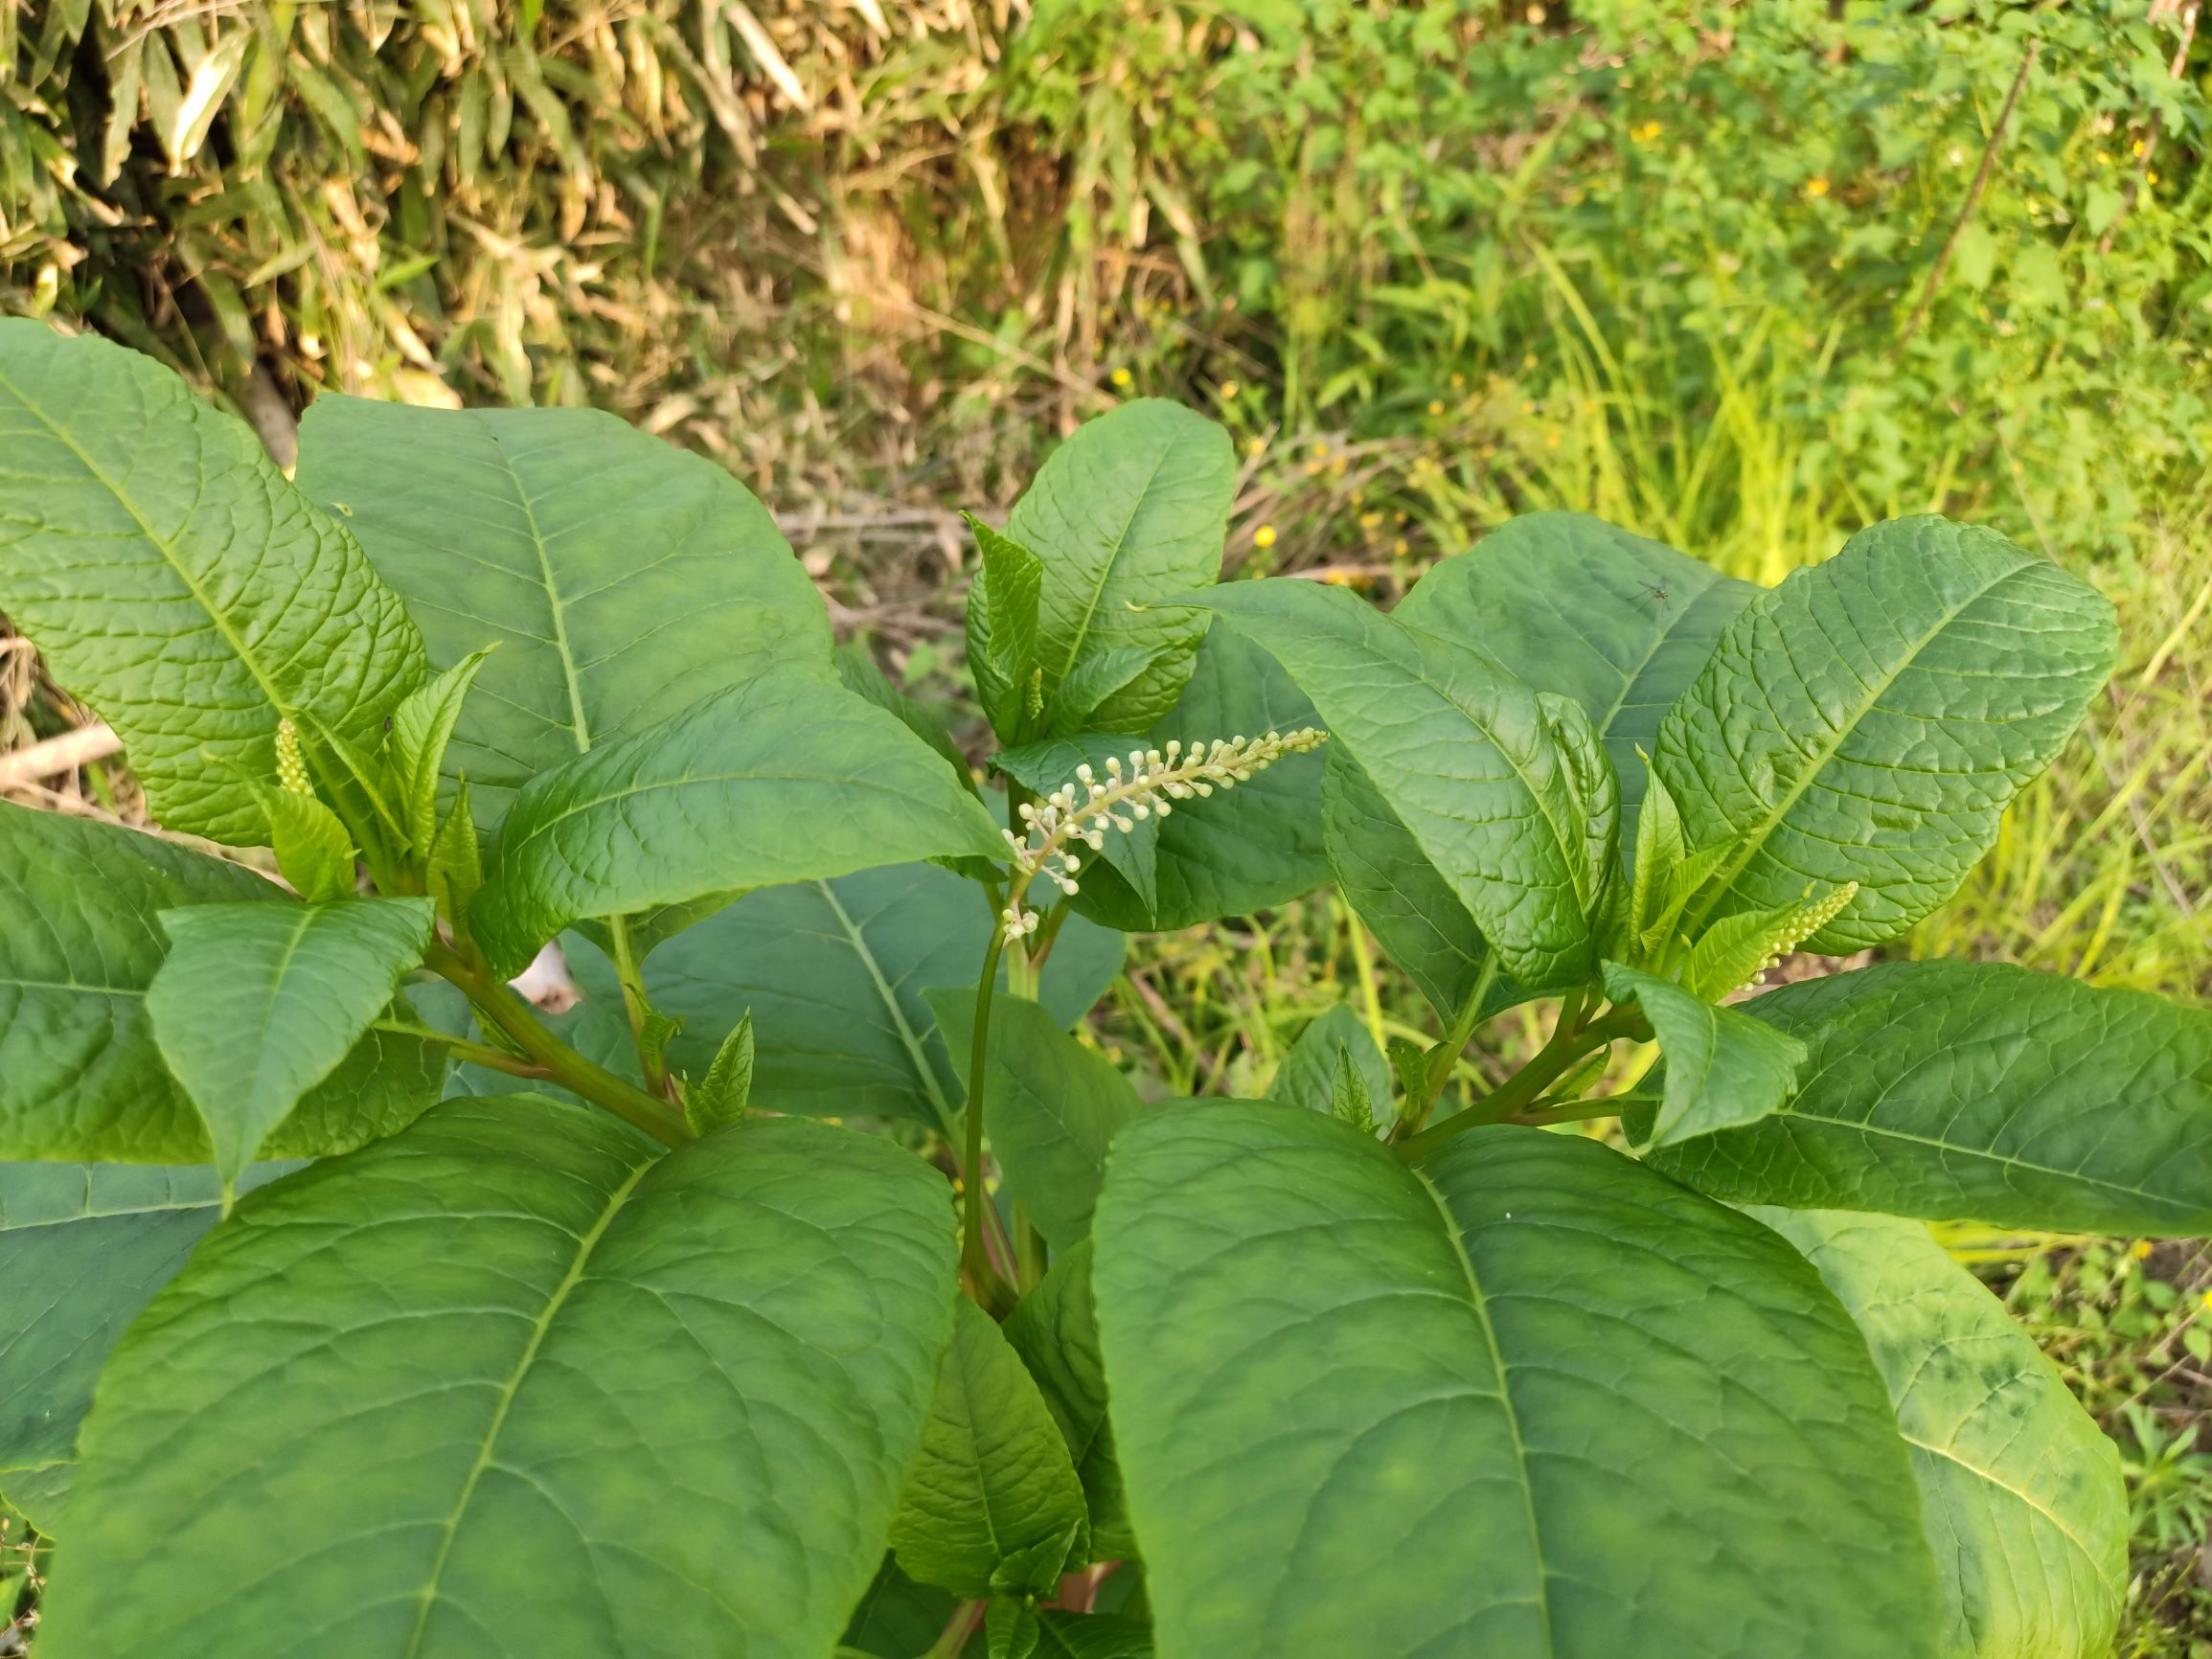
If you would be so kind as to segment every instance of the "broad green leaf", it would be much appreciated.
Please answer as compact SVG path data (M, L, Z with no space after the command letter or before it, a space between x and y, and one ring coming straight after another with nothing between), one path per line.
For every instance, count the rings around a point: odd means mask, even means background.
M854 640L838 649L834 659L841 683L850 691L896 716L914 734L944 759L963 787L974 791L970 769L943 720L895 685L863 644Z
M853 1613L838 1654L858 1653L873 1659L913 1659L927 1652L943 1634L959 1604L959 1599L934 1586L919 1584L900 1569L894 1557L886 1555L875 1579Z
M1286 757L1234 789L1179 806L1171 817L1139 825L1136 835L1109 838L1103 871L1094 862L1074 903L1079 912L1124 932L1173 930L1275 906L1309 893L1328 880L1319 803L1325 746ZM1270 655L1222 625L1207 633L1178 704L1140 740L1148 746L1298 730L1318 723L1313 706ZM1133 742L1126 738L1079 739L1124 755ZM1129 856L1147 859L1149 875L1124 869ZM1040 786L1045 791L1072 777L1072 768Z
M1144 1109L1135 1089L1106 1058L1070 1036L1053 1011L1017 996L993 997L987 1034L985 1128L1011 1193L1053 1248L1069 1249L1087 1233L1110 1141ZM973 991L938 989L926 993L952 1053L965 1062L972 1038Z
M1207 631L1204 618L1183 608L1138 609L1217 580L1235 485L1236 460L1227 433L1214 422L1165 400L1138 398L1084 424L1050 456L1013 511L1004 534L1041 560L1036 656L1048 700L1087 658L1129 648L1157 652L1153 663L1091 712L1088 724L1101 731L1146 732L1174 707L1190 673L1192 658Z
M1678 805L1691 846L1738 843L1705 896L1691 906L1692 932L1708 917L1790 905L1814 887L1861 883L1851 905L1807 943L1813 951L1845 952L1891 941L1947 898L1995 839L2003 807L2058 754L2110 670L2117 638L2111 604L2086 582L1988 531L1917 516L1876 525L1856 534L1838 556L1763 593L1728 626L1710 661L1659 726L1655 768Z
M985 1597L1000 1587L1001 1567L1056 1542L1061 1555L1018 1588L1043 1593L1057 1583L1062 1568L1088 1560L1084 1501L1065 1444L1036 1384L993 1319L964 1297L957 1302L951 1344L945 1354L920 1453L908 1476L890 1539L901 1567L913 1578L967 1597Z
M1636 1002L1656 1034L1665 1061L1663 1091L1649 1143L1661 1148L1700 1134L1757 1121L1781 1107L1792 1090L1807 1052L1803 1043L1738 1010L1712 1006L1678 984L1614 963L1604 964L1605 991L1616 1002Z
M748 1107L757 1051L749 1011L724 1038L705 1075L686 1098L686 1108L692 1124L701 1132L741 1120Z
M1588 917L1610 877L1614 799L1608 771L1600 794L1586 765L1596 748L1578 704L1541 696L1492 666L1475 650L1405 627L1344 590L1292 578L1226 584L1199 600L1273 654L1313 701L1334 740L1345 747L1520 983L1538 990L1583 983L1596 970Z
M739 1017L750 1010L757 1040L752 1103L763 1110L818 1116L881 1116L915 1119L947 1133L957 1125L968 1057L948 1055L924 989L975 984L994 922L986 894L972 883L932 865L902 865L753 893L662 946L644 966L653 1005L685 1020L669 1052L672 1064L694 1078L702 1076ZM1040 999L1063 1028L1080 1019L1121 969L1122 938L1071 916L1041 973Z
M145 1312L111 1358L81 1435L66 1560L52 1581L40 1658L184 1650L353 1656L604 1652L816 1659L830 1648L878 1565L904 1473L919 1444L955 1294L952 1234L942 1178L886 1142L795 1120L740 1124L663 1157L605 1115L523 1096L445 1102L403 1134L250 1194Z
M121 737L154 813L168 828L236 845L259 845L265 831L247 780L274 775L274 734L283 717L365 744L424 671L423 643L348 530L319 513L285 479L245 424L198 401L182 380L149 358L91 335L66 339L40 322L0 318L0 610L38 645L57 679L102 713Z
M1096 1295L1118 1448L1162 1652L1220 1659L1491 1659L1503 1653L1562 1659L1755 1659L1817 1652L1825 1659L1930 1659L1941 1607L1905 1450L1859 1334L1801 1257L1764 1228L1588 1140L1497 1126L1450 1140L1418 1170L1335 1121L1266 1102L1225 1102L1148 1114L1119 1141L1094 1229Z
M1474 991L1490 954L1477 925L1461 899L1432 864L1348 750L1331 743L1323 771L1321 803L1328 855L1340 894L1444 1020L1449 1020ZM1496 973L1485 997L1486 1016L1529 998L1508 974Z
M1141 1620L1115 1614L1075 1614L1047 1609L1039 1613L1039 1640L1034 1659L1152 1659L1155 1651L1150 1626Z
M1266 1093L1270 1100L1326 1114L1332 1110L1341 1058L1348 1057L1365 1088L1371 1105L1379 1105L1386 1118L1393 1088L1392 1068L1368 1028L1350 1006L1338 1003L1311 1021L1288 1051Z
M1137 1545L1129 1526L1121 1475L1114 1458L1105 1370L1099 1343L1091 1278L1092 1245L1087 1238L1056 1257L1042 1279L1022 1297L1002 1329L1038 1384L1066 1444L1087 1503L1094 1559L1121 1559L1135 1556Z
M443 761L475 677L496 647L489 646L474 652L408 695L395 709L385 745L408 838L417 852L428 854L438 829L438 792Z
M306 1094L332 1072L397 992L402 974L420 965L435 922L435 907L428 898L393 898L313 904L205 904L161 911L160 920L171 941L171 950L148 989L146 1005L163 1058L194 1101L209 1131L216 1165L226 1183L236 1178Z
M1752 1213L1803 1250L1859 1327L1888 1387L1921 1489L1925 1525L1940 1573L1950 1616L1945 1659L2107 1659L2127 1592L2129 1518L2118 1450L2070 1394L2057 1370L1989 1292L1913 1222L1885 1216L1764 1209Z
M1778 989L1743 1005L1745 1012L1803 1041L1810 1052L1795 1098L1773 1117L1654 1152L1653 1162L1676 1179L1728 1200L1956 1219L2054 1231L2195 1236L2212 1232L2212 1015L2157 998L1997 964L1929 962L1886 965Z
M966 515L980 556L966 607L966 649L983 712L1002 742L1015 742L1024 734L1028 690L1036 668L1041 563L1035 554L969 514Z
M211 1169L87 1164L0 1164L0 1277L11 1289L0 1307L0 1495L49 1536L56 1535L72 1472L77 1431L107 1355L143 1307L178 1268L219 1214L221 1185ZM246 1172L239 1186L251 1187L286 1171L287 1165L263 1165Z
M162 1060L146 1009L146 994L169 948L156 914L175 907L256 901L280 916L297 909L276 886L250 872L140 832L0 803L0 1159L187 1164L209 1162L212 1142L195 1107ZM345 1150L399 1129L437 1097L444 1052L409 1035L372 1030L276 1131L265 1151L272 1157L311 1156Z
M496 642L459 719L443 768L447 781L467 776L480 826L492 830L528 779L763 675L832 685L829 621L820 598L764 507L722 468L599 412L578 409L444 411L323 395L301 423L299 488L350 527L422 629L433 663L447 667Z
M473 930L496 972L518 973L542 943L579 918L619 915L718 892L843 875L857 870L949 853L1004 859L1004 839L983 807L896 718L842 689L776 674L718 694L666 724L599 747L536 779L515 797L487 865L484 886L472 907Z
M1647 775L1635 751L1652 747L1663 715L1704 666L1723 629L1760 590L1754 584L1724 577L1694 557L1582 513L1547 511L1519 516L1485 535L1472 551L1441 561L1420 580L1394 614L1406 625L1484 648L1505 670L1535 689L1571 696L1586 711L1620 778L1624 841L1632 834Z

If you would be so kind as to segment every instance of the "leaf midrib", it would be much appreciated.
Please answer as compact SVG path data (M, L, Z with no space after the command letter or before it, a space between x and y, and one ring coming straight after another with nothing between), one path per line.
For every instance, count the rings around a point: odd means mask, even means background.
M568 1270L549 1297L513 1373L504 1384L491 1420L481 1442L476 1460L466 1476L453 1508L443 1525L441 1542L426 1580L418 1594L420 1608L402 1659L417 1659L438 1598L442 1579L462 1522L483 1473L490 1467L493 1450L524 1379L536 1360L555 1318L582 1279L587 1262L620 1210L653 1165L650 1160L639 1165L610 1194L607 1204L591 1228L581 1239Z
M827 880L814 883L843 929L853 951L864 966L877 992L891 1018L898 1036L945 1132L949 1135L956 1126L956 1120L930 1065L924 1047L905 1016L862 930L855 923Z
M160 534L141 511L134 501L66 430L57 424L8 376L0 373L0 388L11 394L21 407L46 427L139 525L142 534L184 584L275 709L287 716L298 710L271 680L233 628L224 613L215 606L203 587L178 558L170 541ZM204 451L198 446L195 421L195 456L201 464L204 486Z
M1105 590L1128 548L1129 536L1148 496L1169 458L1170 445L1163 445L1143 484L1135 492L1129 512L1122 528L1115 535L1068 648L1065 660L1055 680L1055 689L1071 672L1091 627Z
M553 570L545 538L535 512L534 501L509 451L496 433L483 427L513 487L516 503L523 513L548 602L553 632L551 643L561 665L569 696L575 743L580 754L590 751L592 739L581 691L580 675L566 627L564 603Z
M1488 1302L1466 1249L1463 1234L1437 1186L1417 1167L1409 1171L1433 1206L1462 1272L1469 1294L1469 1305L1476 1319L1498 1382L1498 1398L1510 1435L1511 1448L1523 1506L1530 1550L1537 1579L1537 1603L1542 1636L1542 1652L1549 1659L1558 1659L1549 1602L1550 1571L1543 1555L1526 1443L1520 1427L1508 1367L1489 1314Z

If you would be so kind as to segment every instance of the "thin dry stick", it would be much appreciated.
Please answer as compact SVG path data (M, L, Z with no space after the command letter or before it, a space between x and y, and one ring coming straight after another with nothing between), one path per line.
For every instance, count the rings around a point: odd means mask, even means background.
M2119 210L2100 239L2097 250L2100 256L2109 253L2118 229L2132 210L2147 180L2162 133L2162 112L2155 112L2149 125L2138 165L2129 182ZM2179 80L2185 75L2201 7L2193 1L2181 11L2180 43L2170 67L2170 79Z
M1890 353L1893 357L1899 353L1924 321L1957 245L1980 200L2018 102L2040 54L2040 40L2030 44L1988 140L1981 161L1960 212L1931 269L1917 305L1899 334Z

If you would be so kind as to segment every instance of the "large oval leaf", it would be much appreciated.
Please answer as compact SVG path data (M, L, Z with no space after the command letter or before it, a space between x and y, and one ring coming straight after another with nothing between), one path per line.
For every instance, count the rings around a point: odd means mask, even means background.
M948 1050L924 992L936 987L974 987L994 920L979 886L938 866L920 864L861 871L833 880L797 883L751 894L662 945L645 964L645 978L653 1006L684 1022L668 1052L673 1065L694 1077L702 1077L723 1039L749 1010L755 1023L756 1063L751 1099L763 1110L808 1115L907 1117L950 1134L957 1127L969 1056ZM1041 974L1038 999L1063 1029L1081 1019L1121 969L1123 940L1073 916L1064 925ZM620 1007L618 987L590 988Z
M1748 1002L1742 1011L1803 1041L1810 1051L1795 1096L1772 1117L1654 1151L1651 1161L1676 1178L1724 1198L1805 1208L1862 1210L2048 1230L2198 1236L2212 1231L2212 1015L2144 993L2099 988L2006 965L1931 962L1886 965L1780 989Z
M823 602L762 504L723 468L596 410L565 409L445 411L324 395L309 409L300 431L299 488L345 521L406 605L442 668L495 642L444 759L448 781L466 773L478 825L495 828L522 784L581 753L643 729L768 670L833 684L829 623Z
M83 1432L67 1561L56 1576L40 1645L56 1658L183 1649L352 1659L602 1651L685 1659L715 1652L820 1659L874 1572L929 1400L954 1294L950 1215L943 1181L889 1144L793 1119L740 1124L661 1159L612 1119L535 1097L446 1102L402 1135L253 1193L148 1308L112 1357Z
M1114 1456L1105 1372L1097 1329L1092 1282L1092 1246L1088 1238L1057 1255L1041 1280L1024 1294L1002 1329L1036 1381L1060 1430L1082 1485L1088 1511L1093 1557L1102 1561L1133 1557L1137 1545L1129 1526L1121 1477Z
M163 1061L147 1012L146 994L169 949L157 915L171 907L243 901L287 906L283 891L248 871L136 831L0 803L0 1158L178 1164L207 1162L212 1145L198 1112ZM371 1030L277 1127L266 1148L271 1156L307 1156L345 1150L400 1128L438 1096L444 1051L399 1032Z
M1825 1659L1922 1659L1934 1653L1940 1605L1905 1451L1859 1332L1800 1257L1767 1231L1593 1143L1528 1129L1484 1128L1451 1141L1418 1172L1340 1122L1267 1103L1239 1102L1149 1115L1118 1140L1094 1230L1094 1275L1117 1447L1165 1659L1719 1659L1818 1652Z
M1035 651L1048 706L1070 677L1089 664L1126 664L1082 723L1101 732L1143 732L1174 707L1207 625L1189 610L1138 609L1218 579L1237 466L1228 434L1216 423L1165 399L1137 399L1085 423L1050 456L1012 512L1005 534L1041 559Z
M223 1186L213 1169L87 1164L0 1164L0 1280L12 1288L0 1305L0 1497L49 1536L55 1536L72 1472L77 1431L106 1358L132 1320L177 1269L219 1215ZM239 1185L249 1188L285 1172L287 1166L264 1165L247 1172Z
M1877 525L1856 534L1838 556L1765 592L1729 625L1707 666L1660 725L1653 766L1678 806L1691 847L1732 843L1736 849L1686 919L1691 927L1714 915L1782 909L1818 888L1859 882L1858 895L1805 947L1841 953L1892 940L1948 898L1994 840L2003 807L2059 753L2111 667L2117 635L2111 604L2084 581L1989 531L1918 516Z
M1326 849L1338 890L1383 948L1445 1020L1449 1021L1477 988L1490 953L1478 925L1452 886L1439 872L1348 749L1335 743L1328 747L1320 794ZM1529 998L1510 974L1494 973L1483 1017Z
M0 318L0 607L41 648L58 679L101 711L122 738L154 812L168 828L236 845L263 845L268 833L248 781L274 777L276 728L285 716L372 748L394 706L425 673L422 639L349 533L296 493L243 423L200 402L179 377L146 356L92 336L65 338L39 322Z
M544 942L580 918L618 915L718 893L841 875L861 869L947 854L1004 860L1007 844L979 801L958 784L941 760L894 716L841 688L776 674L722 693L665 724L596 749L536 778L517 796L488 862L484 886L470 907L477 937L498 973L518 974Z
M1663 715L1702 669L1724 628L1760 590L1755 584L1725 577L1696 558L1581 512L1546 511L1521 515L1485 535L1472 551L1441 560L1419 580L1394 613L1402 622L1429 632L1480 645L1509 671L1536 689L1569 695L1583 706L1602 739L1620 780L1625 843L1630 840L1647 776L1636 750L1651 751Z
M1477 650L1405 627L1343 590L1290 578L1226 584L1198 600L1274 655L1316 706L1335 743L1342 743L1521 983L1537 990L1582 983L1596 970L1588 917L1609 876L1616 794L1585 714L1567 699L1545 698L1493 666Z
M1753 1213L1803 1250L1859 1325L1889 1389L1922 1492L1927 1530L1950 1614L1945 1659L2107 1659L2128 1588L2129 1515L2118 1450L2074 1399L2057 1370L1987 1290L1945 1253L1921 1224L1886 1216L1764 1209Z

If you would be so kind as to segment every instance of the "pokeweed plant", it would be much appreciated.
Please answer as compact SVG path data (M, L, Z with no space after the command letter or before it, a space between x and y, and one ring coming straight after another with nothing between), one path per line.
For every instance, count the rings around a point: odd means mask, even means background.
M1580 515L1523 517L1432 570L1390 615L1318 582L1216 582L1235 473L1225 435L1173 405L1134 401L1075 433L977 554L968 653L998 750L983 773L865 658L833 653L826 610L760 504L718 468L586 411L437 412L325 398L307 416L296 484L147 358L0 322L0 605L121 736L166 835L0 807L0 1493L56 1546L38 1659L134 1653L1183 1656L2088 1658L2109 1647L2124 1587L2118 1461L2034 1347L1929 1239L1927 1219L2148 1235L2212 1229L2212 1020L2198 1011L1992 963L1890 963L1733 1000L1785 951L1853 952L1892 942L1954 890L2111 668L2114 622L2094 589L1993 534L1927 517L1881 524L1768 591ZM1442 1039L1382 1052L1345 1008L1313 1022L1262 1101L1150 1102L1071 1030L1119 966L1122 934L1243 915L1333 881L1436 1010ZM1540 996L1558 1005L1549 1040L1516 1075L1448 1111L1452 1066L1484 1020ZM586 996L544 1016L509 983L557 938ZM1614 1043L1656 1039L1661 1070L1603 1094ZM282 885L187 842L268 850Z

